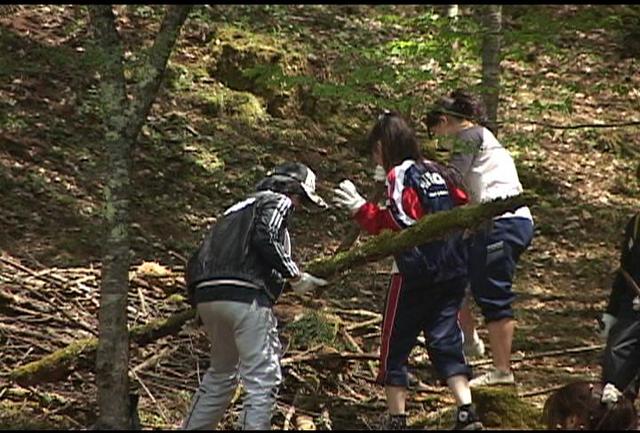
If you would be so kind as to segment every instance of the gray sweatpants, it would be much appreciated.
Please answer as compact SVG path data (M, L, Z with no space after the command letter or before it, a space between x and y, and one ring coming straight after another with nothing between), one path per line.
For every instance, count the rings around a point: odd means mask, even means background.
M239 375L246 391L240 422L241 428L245 430L269 430L271 426L271 417L282 376L279 363L281 348L277 332L277 321L271 308L258 306L255 302L251 304L228 301L216 301L198 304L197 309L201 318L212 347L210 365L193 399L190 410L181 428L189 430L204 429L215 429L222 418L238 385Z

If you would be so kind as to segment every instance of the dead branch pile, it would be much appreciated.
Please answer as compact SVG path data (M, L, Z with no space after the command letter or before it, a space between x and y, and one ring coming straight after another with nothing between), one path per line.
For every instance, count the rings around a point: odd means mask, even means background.
M81 343L93 339L97 323L100 276L100 267L33 269L4 254L0 259L0 342L4 350L0 364L0 396L18 402L27 399L49 407L50 411L61 413L65 420L55 422L75 429L90 424L94 392L92 372L95 352ZM332 323L335 338L329 342L314 343L313 336L302 335L294 342L292 338L294 324L305 321L315 306L300 307L313 299L286 293L276 308L285 352L282 361L284 376L275 423L288 428L308 428L310 419L319 428L329 428L336 419L352 417L354 412L377 417L385 403L379 389L371 385L375 378L379 328L382 317L377 312L337 305L321 309L321 316ZM146 325L190 311L183 298L175 293L183 285L181 269L171 270L154 263L145 263L132 269L130 273L129 321L132 332L131 374L141 396L141 409L153 414L147 426L175 428L186 412L191 396L208 365L208 345L205 335L192 321L180 331L166 338L142 332ZM46 360L46 356L70 345L76 346L63 373L58 377L55 370L45 370L48 374L19 383L9 374L32 362ZM241 398L237 399L224 422L231 428L234 414L240 410ZM78 405L86 409L87 419L65 412ZM359 426L367 429L365 415ZM412 402L421 407L425 402Z

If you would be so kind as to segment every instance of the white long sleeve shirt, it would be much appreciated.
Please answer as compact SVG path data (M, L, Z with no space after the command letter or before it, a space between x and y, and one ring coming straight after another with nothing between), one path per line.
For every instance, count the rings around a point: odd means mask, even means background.
M509 153L498 141L491 131L481 126L475 126L459 131L452 153L451 163L461 172L469 190L471 203L480 203L490 201L499 198L504 198L517 195L523 191L513 159ZM529 207L524 206L515 211L499 215L495 218L521 217L533 220Z

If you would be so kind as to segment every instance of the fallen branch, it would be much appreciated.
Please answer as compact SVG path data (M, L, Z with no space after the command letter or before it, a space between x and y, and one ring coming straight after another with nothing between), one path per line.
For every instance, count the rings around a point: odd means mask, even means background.
M174 347L164 349L158 353L150 357L143 362L132 369L132 373L136 373L147 368L152 366L158 362L162 358L174 352L178 348Z
M518 395L519 398L524 398L537 396L546 394L557 390L566 386L566 384L560 384L562 385L557 385L550 387L532 391L526 392L519 394Z
M378 360L380 356L376 353L357 353L349 352L343 353L335 352L337 353L330 352L328 353L313 353L298 355L281 359L281 365L285 366L298 363L323 361L338 360Z
M459 207L450 211L440 212L425 217L413 226L399 232L386 231L357 247L330 257L321 258L313 261L306 266L305 271L326 278L358 266L381 259L393 254L432 240L436 240L456 230L469 229L479 226L494 216L533 202L533 197L526 194L481 204ZM98 343L98 338L88 338L71 344L38 360L17 368L11 372L10 377L17 382L31 384L56 381L65 378L73 368L93 368L93 358ZM187 321L195 317L195 310L191 309L176 314L166 319L159 319L142 326L138 326L130 330L130 340L140 345L145 345L167 335L177 333ZM378 354L356 354L312 354L302 358L291 357L283 360L283 364L326 359L359 359L378 360ZM377 323L380 319L375 319L347 327L347 331ZM31 274L37 274L29 269L3 258L2 260ZM86 363L87 357L92 360Z
M521 356L513 357L512 362L518 362L545 357L551 357L588 352L592 351L604 349L605 344L598 344L596 345L584 346L572 348L555 350L530 354ZM493 361L489 358L484 360L473 361L469 363L473 367L491 364Z
M323 278L329 278L341 272L379 260L427 242L439 239L459 230L476 228L495 216L532 203L534 199L533 195L524 194L475 205L461 206L449 211L438 212L421 218L416 224L399 232L387 230L349 251L338 253L331 257L323 257L308 263L305 267L305 271Z
M17 383L23 386L27 386L45 382L53 382L64 379L75 368L84 368L93 369L94 357L98 342L98 338L88 338L77 341L38 360L16 368L12 370L9 377ZM190 309L174 315L168 318L155 320L145 325L132 328L129 333L130 340L140 345L146 345L164 336L169 335L180 330L187 321L195 317L195 310Z
M355 340L345 328L341 328L340 331L343 336L349 344L353 347L356 352L361 354L365 351L359 346ZM377 372L373 361L368 361L367 366L373 377L375 377Z
M382 317L377 317L366 321L353 324L350 325L346 327L346 331L351 331L362 328L365 328L372 325L376 325L382 322Z

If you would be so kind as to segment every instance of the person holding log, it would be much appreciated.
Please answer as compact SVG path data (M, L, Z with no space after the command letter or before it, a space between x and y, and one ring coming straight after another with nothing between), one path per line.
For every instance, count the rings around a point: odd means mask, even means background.
M280 359L281 349L277 329L277 323L272 308L287 283L295 292L305 292L328 283L324 280L301 271L291 257L291 245L287 227L294 210L306 202L322 207L328 207L323 199L315 193L315 173L302 163L287 163L277 167L257 185L257 192L228 208L210 230L187 264L186 280L191 302L195 305L212 347L210 365L193 399L191 407L182 427L189 430L215 428L221 420L241 378L246 392L241 422L242 429L270 430L272 413L281 379Z
M495 217L488 227L478 231L471 237L469 266L470 286L471 292L484 317L488 332L493 364L493 370L471 380L470 386L476 386L514 383L514 377L510 367L511 350L515 325L512 303L515 299L512 284L518 260L531 243L534 231L533 219L529 207L523 206L516 210ZM426 122L430 136L438 136L451 141L451 163L459 169L469 190L472 204L487 202L497 198L519 195L523 191L514 162L510 154L499 142L491 131L483 126L485 117L483 104L470 93L462 90L456 90L436 102L427 115ZM467 337L474 338L475 328L469 321L472 316L462 311L461 318Z
M406 429L406 416L405 405L409 383L407 372L408 359L420 333L424 331L428 346L428 354L442 381L450 387L458 405L455 429L481 429L482 425L473 406L468 380L471 376L471 369L465 359L462 349L462 336L457 317L467 281L467 249L460 231L443 239L429 242L394 255L396 265L388 289L382 329L379 373L376 381L385 387L388 411L386 429ZM467 200L466 194L452 184L446 168L423 158L414 132L398 113L386 111L379 117L367 138L372 148L377 147L378 163L385 168L388 206L383 208L364 199L350 180L343 180L334 192L336 205L349 210L357 222L369 233L376 234L385 229L400 230L411 226L428 213L446 211Z
M621 249L620 266L616 273L606 310L601 319L601 335L607 342L604 352L604 358L602 368L602 381L605 386L613 387L617 392L635 400L638 394L640 369L640 219L640 213L636 213L627 223Z

